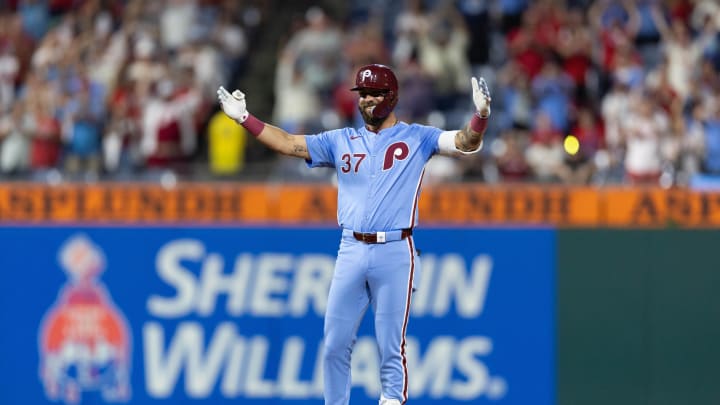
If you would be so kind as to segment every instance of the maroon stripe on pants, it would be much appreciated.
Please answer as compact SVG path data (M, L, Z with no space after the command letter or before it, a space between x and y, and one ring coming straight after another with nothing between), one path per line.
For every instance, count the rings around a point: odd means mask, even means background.
M408 398L408 371L406 354L405 350L406 344L406 333L409 317L412 292L412 288L415 264L414 259L414 248L413 237L411 236L407 238L410 256L410 272L408 282L407 290L406 307L403 324L402 331L401 350L400 350L402 361L404 375L403 388L403 396L402 403L404 404Z

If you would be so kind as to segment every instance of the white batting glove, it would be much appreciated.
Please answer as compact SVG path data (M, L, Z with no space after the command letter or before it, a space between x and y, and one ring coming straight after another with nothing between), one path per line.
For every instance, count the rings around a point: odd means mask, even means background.
M475 105L477 112L482 118L488 118L491 112L490 105L491 99L489 90L487 85L485 79L481 77L479 81L474 77L472 77L471 82L473 93L473 101Z
M236 90L231 94L221 85L217 91L218 99L225 114L240 123L242 123L248 118L249 114L246 107L245 95L240 90Z

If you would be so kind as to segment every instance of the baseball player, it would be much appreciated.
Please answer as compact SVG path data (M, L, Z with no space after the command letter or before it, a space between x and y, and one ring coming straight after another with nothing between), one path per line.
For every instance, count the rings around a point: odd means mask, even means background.
M373 64L359 68L352 91L358 91L358 107L365 123L363 128L343 128L312 135L294 135L259 120L248 112L244 94L237 89L231 94L221 86L217 92L223 111L268 147L282 154L303 158L309 167L332 167L336 169L338 181L338 221L342 231L342 238L330 287L324 325L323 369L325 405L344 405L349 403L351 388L351 354L358 327L367 309L373 308L375 334L380 356L381 405L401 405L408 400L408 374L405 341L414 276L417 271L418 258L412 235L418 218L418 202L425 164L435 154L454 155L477 152L480 148L490 112L490 95L484 79L472 78L473 101L477 111L464 129L449 131L399 121L393 111L399 99L398 83L394 72L388 66Z

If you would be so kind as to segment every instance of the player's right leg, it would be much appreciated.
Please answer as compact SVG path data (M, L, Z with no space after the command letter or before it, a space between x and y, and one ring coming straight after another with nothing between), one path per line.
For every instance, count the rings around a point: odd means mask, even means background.
M366 280L367 262L367 247L364 243L343 238L338 255L329 293L324 325L323 369L324 375L324 393L326 405L345 405L349 403L351 387L351 351L356 339L357 330L369 304L369 298Z

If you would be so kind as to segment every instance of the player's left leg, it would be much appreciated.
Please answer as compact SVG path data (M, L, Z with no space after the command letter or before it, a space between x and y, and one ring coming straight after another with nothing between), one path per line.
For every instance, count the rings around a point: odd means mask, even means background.
M373 246L368 281L370 287L375 321L375 332L380 354L380 375L382 390L382 400L396 400L401 404L407 400L408 390L407 362L405 352L405 337L408 321L413 282L418 263L413 240L410 238L403 241L393 242Z

